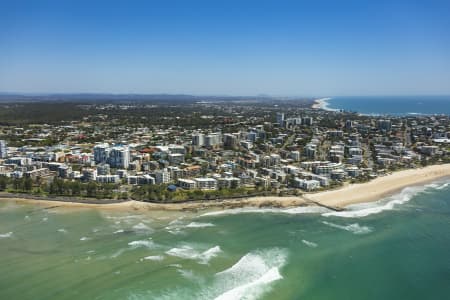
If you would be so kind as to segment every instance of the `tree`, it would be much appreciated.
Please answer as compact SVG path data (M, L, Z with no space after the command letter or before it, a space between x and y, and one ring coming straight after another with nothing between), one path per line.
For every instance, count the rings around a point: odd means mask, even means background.
M96 197L97 191L97 187L96 183L93 182L89 182L86 188L87 196L90 197Z
M21 179L17 178L14 178L13 182L13 186L15 190L20 190L18 189L22 186L22 182Z
M31 178L30 177L26 177L24 180L23 188L24 190L29 192L30 191L31 191L33 184L33 182Z
M427 158L423 155L422 154L421 160L420 162L423 167L427 166L428 164Z
M80 182L76 181L72 182L71 183L71 187L72 195L77 196L79 196L81 193L81 186Z
M0 176L0 191L2 191L6 189L8 182L8 178L5 176Z
M48 189L49 194L53 195L54 194L58 193L57 192L56 184L53 182L51 182L49 186L49 191Z

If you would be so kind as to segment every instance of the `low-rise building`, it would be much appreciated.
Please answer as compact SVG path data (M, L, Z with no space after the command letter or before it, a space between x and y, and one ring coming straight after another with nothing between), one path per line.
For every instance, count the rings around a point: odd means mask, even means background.
M191 190L196 188L196 181L189 179L185 179L179 178L177 184L178 186L184 189Z
M212 178L195 178L194 181L196 182L196 186L198 189L205 190L216 190L217 188L217 180Z
M112 183L117 184L115 183L120 183L120 179L119 175L99 175L96 177L96 181L100 183Z
M320 187L320 182L317 180L311 180L296 178L294 178L293 183L294 186L298 188L302 189L306 191L311 191L316 189Z

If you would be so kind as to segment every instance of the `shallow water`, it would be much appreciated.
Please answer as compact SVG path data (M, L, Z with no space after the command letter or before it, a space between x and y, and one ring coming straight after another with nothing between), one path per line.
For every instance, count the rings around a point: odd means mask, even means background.
M78 210L44 210L31 205L0 204L0 299L445 299L450 291L450 188L447 182L438 182L421 187L406 188L401 193L378 202L351 206L349 211L339 213L317 208L269 209L241 209L195 213L113 213L88 209Z

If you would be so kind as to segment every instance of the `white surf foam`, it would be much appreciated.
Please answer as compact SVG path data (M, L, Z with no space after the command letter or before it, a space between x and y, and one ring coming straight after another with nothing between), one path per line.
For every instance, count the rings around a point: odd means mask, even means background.
M210 223L193 222L192 222L187 225L184 227L191 228L198 228L211 227L215 226L214 224Z
M272 209L266 208L265 209L261 208L260 209L256 208L238 208L234 209L229 209L218 211L214 211L202 214L200 217L205 216L215 216L228 215L232 215L246 213L259 213L276 212L276 209Z
M82 237L81 236L80 241L85 241L91 239L87 237Z
M318 244L310 241L304 240L302 240L302 244L303 243L309 247L314 248L318 247Z
M331 216L350 218L356 218L365 217L369 215L376 214L388 210L392 210L397 206L405 203L411 200L414 196L430 189L441 190L450 187L450 182L444 182L440 181L422 186L408 187L405 188L399 193L384 199L374 202L350 205L346 207L346 211L335 212L319 206L306 206L290 208L254 208L250 207L244 208L229 209L218 211L213 211L205 213L199 216L200 217L231 215L246 213L274 213L297 214L321 214L326 217Z
M183 218L184 217L180 217L176 219L171 221L165 228L168 232L174 235L181 235L186 233L180 229L186 226L182 225L185 224L181 221Z
M325 221L322 222L322 223L331 227L332 227L344 230L351 232L355 234L366 234L372 232L372 229L369 227L365 226L361 226L357 223L345 225L341 225Z
M148 240L140 240L132 241L128 243L129 248L123 248L118 250L111 255L110 258L116 258L126 252L129 251L139 248L143 248L154 249L158 247L158 245L151 240L150 239Z
M128 221L131 220L131 221L138 220L142 220L143 218L143 216L141 215L133 215L119 216L105 215L103 216L107 219L114 220L119 220L123 221L124 220Z
M177 235L182 235L186 234L186 233L178 228L178 229L171 230L167 230L170 234Z
M276 267L270 269L260 277L248 283L238 286L237 287L227 291L215 298L215 300L245 299L256 299L264 292L267 287L266 285L283 278Z
M164 260L164 256L160 255L155 255L153 256L149 256L142 258L145 260L157 261L161 261Z
M321 98L323 99L319 99L315 100L318 101L321 109L328 111L337 112L341 111L339 110L341 109L331 108L330 105L329 100L333 99L331 98Z
M301 206L303 207L286 208L288 209L278 208L243 208L229 209L218 211L214 211L202 214L198 217L212 216L231 215L246 213L264 213L297 214L312 214L329 212L329 210L323 207L315 206Z
M135 241L129 242L128 245L134 248L143 247L150 248L154 248L156 244L151 240L137 240Z
M426 186L426 187L430 187L435 189L437 190L441 190L447 188L450 184L449 182L447 182L442 184L436 183L434 183Z
M202 263L206 264L210 261L209 260L215 257L220 253L222 252L221 248L219 246L215 246L203 252L201 255L202 256L200 260L202 261Z
M123 233L125 231L122 229L121 229L114 231L113 234Z
M328 208L317 206L306 206L302 207L297 207L286 209L281 210L281 212L291 214L316 214L328 212L331 210L326 209Z
M271 288L270 284L283 278L278 270L286 264L287 255L285 251L281 249L276 248L267 250L250 252L245 255L236 263L231 267L223 271L216 274L216 281L213 287L215 293L221 293L213 297L217 300L232 299L257 299Z
M190 259L198 261L201 264L208 264L211 259L215 257L222 252L220 246L215 246L206 250L202 252L188 245L183 245L183 246L170 249L165 253L171 256L179 257L185 259Z
M381 212L394 209L398 206L406 203L412 199L413 197L430 189L438 189L438 190L446 188L450 183L443 183L439 184L434 183L421 186L409 187L405 188L399 193L381 200L375 202L356 204L347 206L346 210L338 212L328 212L321 215L326 217L331 216L349 218L359 218L369 216L369 215L381 213Z
M180 247L177 247L169 249L171 250L166 251L166 254L173 256L174 256L187 259L194 259L199 253L189 246L184 246Z
M9 233L0 234L0 238L8 238L12 237L13 233L14 232L7 232Z
M234 264L230 267L220 272L216 273L212 280L205 281L204 278L199 278L189 269L185 269L180 265L173 265L182 276L194 281L200 286L200 290L196 292L184 287L175 287L165 291L159 295L147 295L142 299L190 299L207 300L214 299L223 300L228 299L232 300L241 299L258 299L265 293L271 290L273 283L283 278L279 270L286 264L287 258L287 254L286 249L274 248L272 249L258 250L252 251L244 255Z
M57 230L58 232L63 233L67 233L67 230L63 228L61 228Z
M147 232L145 233L153 232L153 229L141 222L142 223L138 223L138 224L133 226L132 229L138 232Z

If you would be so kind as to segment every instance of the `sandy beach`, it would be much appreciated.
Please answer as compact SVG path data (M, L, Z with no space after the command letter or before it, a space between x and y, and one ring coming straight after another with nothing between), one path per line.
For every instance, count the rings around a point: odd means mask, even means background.
M450 164L428 166L424 168L399 171L392 174L377 178L369 182L360 184L349 184L339 189L306 195L305 197L312 200L326 205L338 207L344 207L351 204L375 201L393 194L406 187L424 184L444 177L450 176Z
M322 98L320 99L315 99L313 105L310 107L313 109L325 109L327 103L326 102L326 101L332 99L330 98Z
M191 211L209 209L228 209L244 207L289 207L304 206L308 204L307 200L301 197L284 197L269 196L265 197L257 197L215 201L213 200L197 201L178 203L151 203L131 200L118 203L96 204L77 202L71 202L52 200L42 200L19 198L0 198L0 201L7 202L13 202L19 204L33 204L43 209L50 208L76 208L81 209L86 208L107 210L128 211L182 211L186 210Z
M406 187L424 184L445 177L450 176L450 164L445 164L441 165L436 165L418 169L413 169L396 172L392 174L377 178L367 183L355 184L349 184L339 189L315 193L306 193L302 196L296 197L292 196L286 197L268 196L216 201L212 200L181 203L160 204L135 201L127 201L119 203L101 204L94 204L74 202L66 202L51 200L40 200L17 198L0 198L0 201L8 202L25 203L36 205L44 209L52 207L65 208L89 208L110 210L131 211L149 211L153 210L168 211L198 210L211 209L226 209L244 207L290 207L310 205L315 205L314 202L331 207L342 208L351 204L375 201L393 194Z

